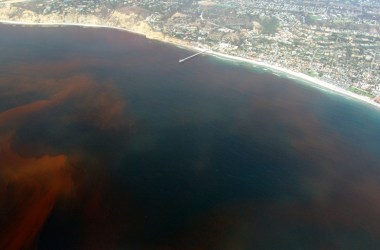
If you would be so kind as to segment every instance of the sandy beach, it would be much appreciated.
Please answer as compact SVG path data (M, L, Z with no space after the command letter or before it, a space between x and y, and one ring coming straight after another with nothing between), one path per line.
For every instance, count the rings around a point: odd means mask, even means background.
M264 67L262 68L267 68L275 72L280 72L293 77L316 85L328 90L346 97L360 101L380 109L380 104L375 102L371 98L354 93L347 90L313 77L307 75L302 73L297 72L284 68L273 65L267 63L249 59L242 58L224 54L217 52L212 51L208 51L207 53L218 57L244 62L257 66ZM198 50L202 50L199 47Z
M207 50L206 54L217 57L227 59L234 61L247 63L256 66L269 69L270 70L276 72L284 73L291 78L302 80L314 85L333 92L348 98L356 100L372 106L380 110L380 103L375 102L371 98L354 93L347 90L313 77L307 75L302 73L297 72L284 68L259 61L225 54L211 50ZM76 26L94 28L106 28L118 30L125 31L142 35L150 39L147 35L141 32L137 32L133 30L113 26L94 24L70 23L45 23L23 22L7 20L0 20L0 23L5 24L32 26ZM182 43L174 42L176 40L165 39L167 40L158 40L166 43L170 43L179 47L195 51L204 51L204 48L195 47L191 47L184 42L182 45Z

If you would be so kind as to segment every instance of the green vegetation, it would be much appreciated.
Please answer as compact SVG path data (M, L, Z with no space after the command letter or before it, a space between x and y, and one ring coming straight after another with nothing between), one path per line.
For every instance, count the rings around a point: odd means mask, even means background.
M333 20L334 23L337 24L341 24L352 23L352 19L350 18L344 17L346 18L338 18Z
M319 76L318 72L317 72L314 70L309 70L308 72L307 70L307 75L314 77L315 77Z
M364 90L363 90L351 85L352 86L348 87L348 90L355 93L362 95L367 96L371 98L373 98L376 96L372 94Z
M316 25L322 21L322 17L318 15L306 15L305 18L305 23L309 25Z
M261 24L263 29L262 32L264 34L274 34L276 33L279 26L279 20L277 18L273 17L269 18L266 18L262 20Z
M309 17L313 20L319 21L323 19L322 16L318 15L309 15Z

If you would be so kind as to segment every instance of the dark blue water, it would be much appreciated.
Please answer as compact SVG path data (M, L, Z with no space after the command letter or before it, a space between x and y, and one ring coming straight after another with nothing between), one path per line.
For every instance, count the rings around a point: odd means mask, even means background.
M200 56L180 65L177 60L193 53L175 47L128 33L103 29L87 29L70 27L50 28L0 26L0 172L0 246L15 249L22 247L44 249L380 249L380 112L363 104L273 75L246 65L233 63L208 56Z

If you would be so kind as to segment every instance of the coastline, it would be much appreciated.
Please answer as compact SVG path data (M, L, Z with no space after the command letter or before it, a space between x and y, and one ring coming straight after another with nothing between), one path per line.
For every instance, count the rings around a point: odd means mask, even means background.
M30 22L15 21L9 20L0 20L0 24L16 25L23 26L33 26L50 27L71 26L83 27L94 28L105 28L129 32L145 36L146 38L146 35L140 32L139 32L124 28L97 24L90 24L70 23L62 23L58 22L50 23L38 22L40 23Z
M317 87L318 86L323 89L328 90L345 97L359 101L377 109L380 110L380 104L371 99L371 98L354 93L327 82L307 75L299 72L292 71L292 70L273 65L263 62L251 59L225 54L208 49L205 53L212 56L239 62L243 62L246 63L276 72L284 73L293 79L306 81L311 86ZM150 37L145 33L130 29L113 26L97 24L83 23L50 22L49 23L39 22L40 23L8 20L0 20L0 24L27 26L55 27L66 26L72 26L92 28L104 28L125 31L136 34L142 35L148 39L150 39L172 44L181 48L198 51L204 51L204 48L190 46L187 42L181 42L177 39L161 39L157 37Z
M325 89L333 92L342 96L357 100L370 105L380 110L380 103L375 102L371 98L354 93L322 80L309 76L305 74L293 71L292 70L273 65L255 60L243 58L235 56L228 55L221 53L212 51L208 51L204 54L210 54L215 56L243 62L251 64L255 66L263 67L276 72L284 73L289 76L294 77L293 79L298 80L302 80L308 82L312 86L319 86Z

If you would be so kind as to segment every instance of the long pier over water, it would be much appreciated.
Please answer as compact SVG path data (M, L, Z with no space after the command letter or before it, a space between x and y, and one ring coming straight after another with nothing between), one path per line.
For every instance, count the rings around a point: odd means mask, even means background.
M203 50L205 51L202 51L187 57L179 60L179 64L180 63L186 62L185 61L190 59L201 54L205 53L207 50Z

